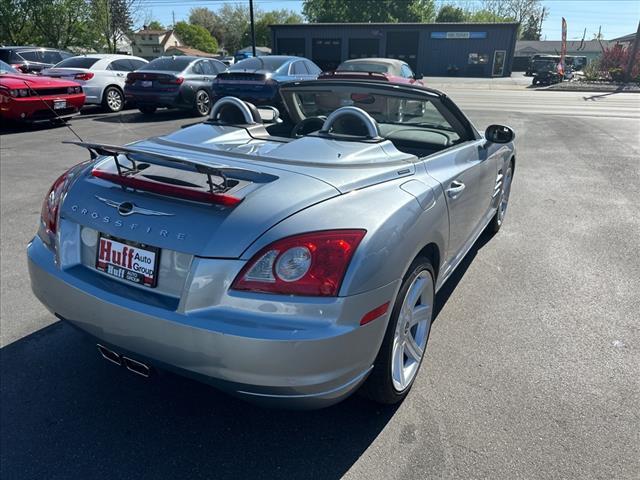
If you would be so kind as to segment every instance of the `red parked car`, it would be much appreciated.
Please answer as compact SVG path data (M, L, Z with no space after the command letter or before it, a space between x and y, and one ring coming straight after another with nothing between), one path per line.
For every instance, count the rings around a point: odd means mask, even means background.
M361 58L344 61L340 64L335 71L322 73L318 78L361 78L371 80L378 80L387 81L400 84L412 84L424 86L421 76L416 75L411 69L408 64L400 60L383 58Z
M76 82L26 74L22 74L9 65L0 61L0 117L4 120L10 120L30 122L46 121L58 118L66 118L78 114L85 101L85 96L80 85Z

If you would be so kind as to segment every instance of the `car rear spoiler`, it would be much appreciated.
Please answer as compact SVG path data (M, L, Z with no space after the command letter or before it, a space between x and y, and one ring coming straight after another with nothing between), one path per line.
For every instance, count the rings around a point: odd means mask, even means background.
M125 169L119 161L117 156L122 155L128 156L132 155L143 156L145 162L167 167L196 172L211 176L217 176L222 178L231 177L235 179L249 181L255 183L267 183L276 179L273 175L251 170L234 167L190 158L173 156L135 147L75 141L63 141L63 143L76 145L88 149L93 160L100 156L109 156L113 157L119 172Z
M237 182L229 179L246 181L255 184L261 184L268 183L278 178L272 175L245 169L199 160L169 155L134 147L72 141L62 142L77 145L88 149L92 159L96 159L100 156L113 157L117 171L94 168L92 172L93 176L126 187L140 190L144 190L163 195L227 206L234 206L240 203L243 198L231 195L227 193ZM144 163L200 173L207 176L208 191L204 190L172 185L140 178L135 175L146 167ZM122 165L120 155L125 155L132 166ZM246 193L254 189L250 188L242 191Z

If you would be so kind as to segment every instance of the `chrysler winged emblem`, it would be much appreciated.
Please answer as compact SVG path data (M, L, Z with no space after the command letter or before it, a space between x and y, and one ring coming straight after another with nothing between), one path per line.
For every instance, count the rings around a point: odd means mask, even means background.
M131 202L118 202L95 195L96 198L107 205L117 209L118 213L123 216L128 216L134 214L138 214L154 216L172 216L175 214L157 211L143 208L139 207L135 205Z

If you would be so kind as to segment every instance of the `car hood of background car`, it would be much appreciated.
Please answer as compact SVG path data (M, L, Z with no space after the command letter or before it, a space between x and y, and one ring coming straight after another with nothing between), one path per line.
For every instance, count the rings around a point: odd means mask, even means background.
M0 76L0 81L3 86L12 89L16 89L25 88L25 84L32 88L54 88L78 86L78 83L72 81L33 75L23 74L5 74Z

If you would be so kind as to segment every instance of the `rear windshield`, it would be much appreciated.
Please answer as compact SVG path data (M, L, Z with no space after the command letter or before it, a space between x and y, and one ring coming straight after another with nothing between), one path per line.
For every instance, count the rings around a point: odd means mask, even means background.
M337 71L346 71L363 72L386 73L389 69L387 65L374 63L356 62L351 63L345 63L338 66Z
M77 57L72 57L62 61L55 65L55 67L62 68L78 68L89 69L100 59L96 58L79 56Z
M146 71L151 70L157 70L172 71L179 72L184 70L193 60L192 58L176 57L162 57L154 60L142 67L141 69Z
M254 57L243 60L230 67L229 71L234 72L241 72L247 70L261 70L274 71L281 67L285 63L290 59L286 58L277 58L266 56L259 57Z

